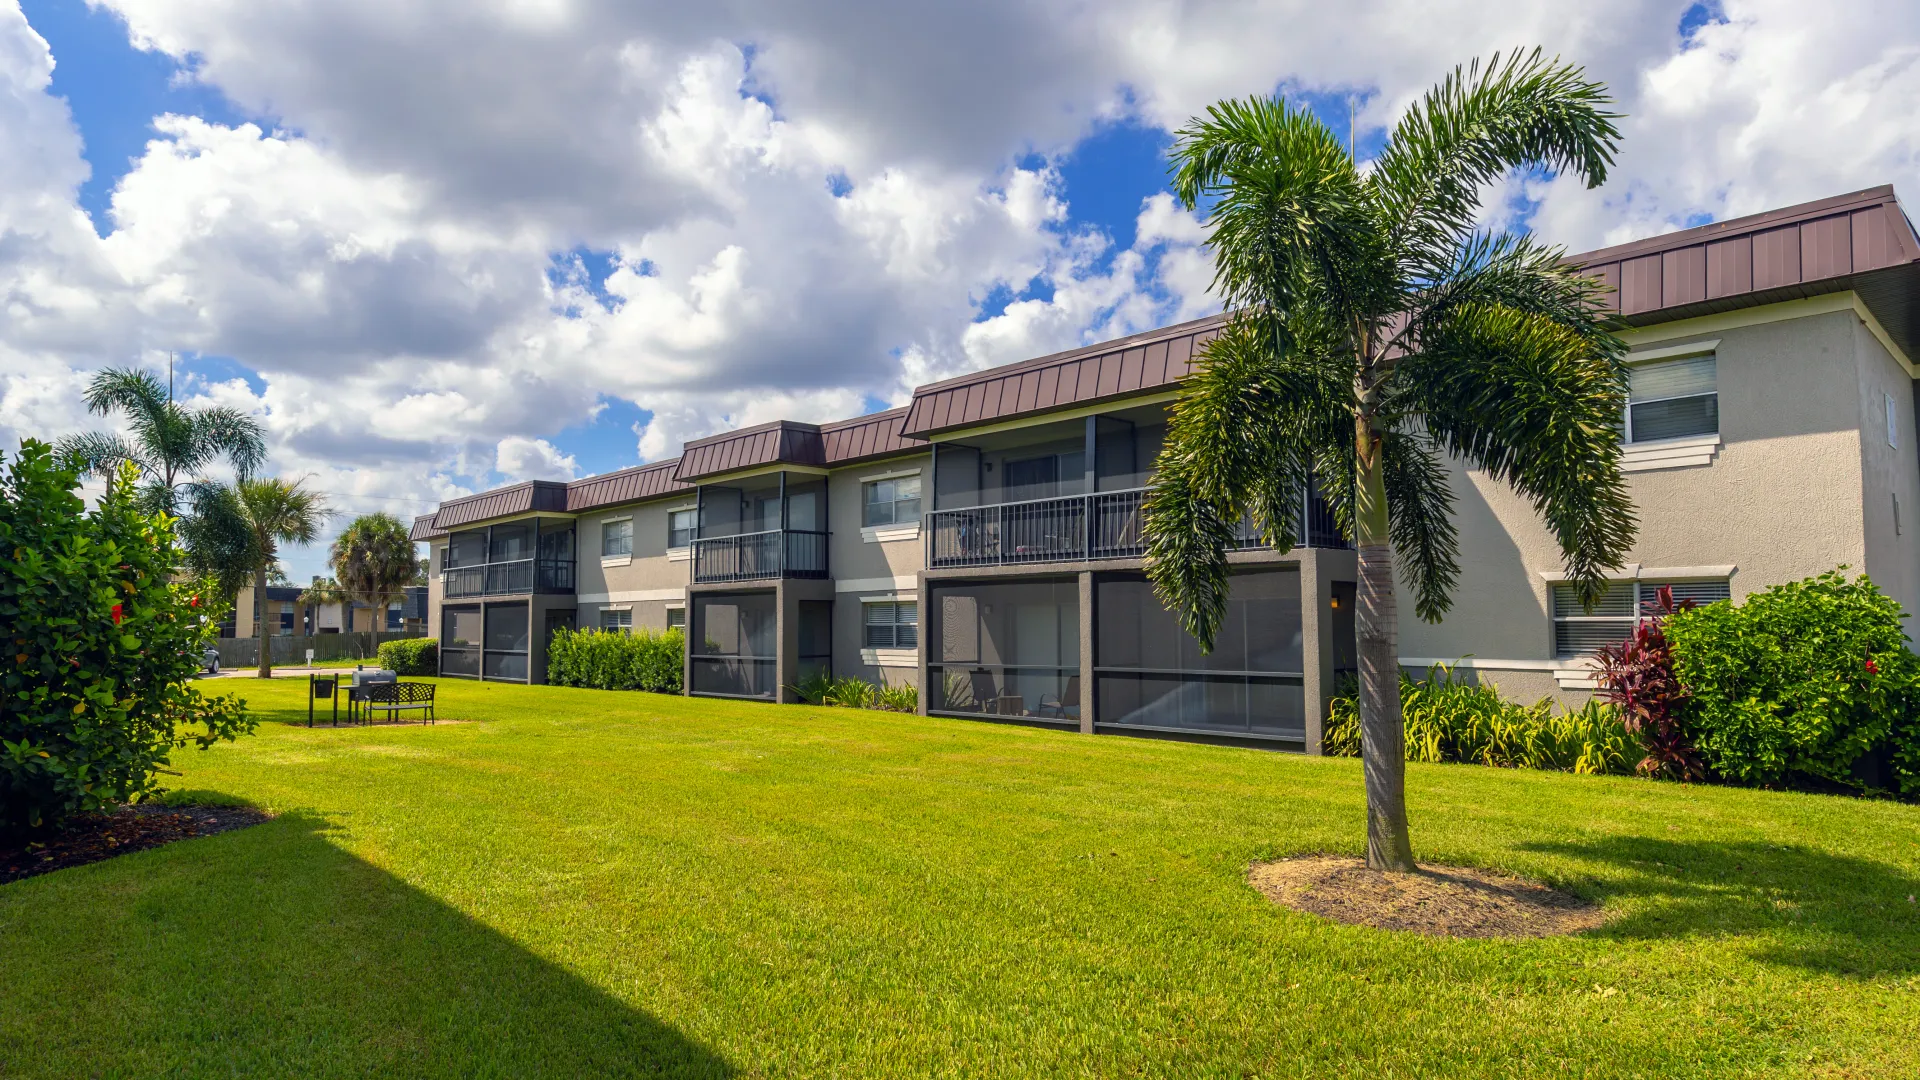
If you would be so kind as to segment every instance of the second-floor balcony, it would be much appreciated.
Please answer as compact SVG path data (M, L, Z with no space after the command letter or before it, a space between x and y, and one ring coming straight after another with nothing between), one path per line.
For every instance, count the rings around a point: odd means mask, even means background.
M936 569L1133 558L1146 554L1143 506L1147 488L1121 490L935 511L926 515L927 568ZM1315 495L1302 501L1301 546L1342 548L1347 546L1324 502ZM1242 547L1261 547L1259 537L1248 527L1243 532Z
M827 578L827 532L814 530L774 529L750 533L697 539L692 544L692 579L694 583L720 583L792 578Z
M535 593L562 594L575 592L575 562L570 559L521 559L510 561L449 568L443 572L444 595L446 599Z

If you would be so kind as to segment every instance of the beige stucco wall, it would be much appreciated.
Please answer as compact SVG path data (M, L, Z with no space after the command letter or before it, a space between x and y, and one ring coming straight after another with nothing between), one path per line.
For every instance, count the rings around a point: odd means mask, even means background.
M578 625L584 628L598 625L599 612L607 606L632 608L634 628L665 629L668 606L683 604L691 567L690 561L668 556L668 512L694 506L691 495L581 515L576 526L580 553L577 590L579 606ZM633 553L630 560L604 559L601 554L604 522L630 516L633 522Z
M1716 339L1721 445L1710 465L1626 474L1641 526L1627 561L1649 569L1734 564L1731 586L1734 597L1843 565L1866 566L1873 514L1863 515L1863 467L1871 476L1881 455L1862 447L1863 370L1881 371L1861 336L1892 363L1843 297L1654 327L1627 335L1636 351ZM1402 658L1472 658L1478 675L1516 697L1531 698L1558 691L1552 672L1553 641L1547 573L1564 568L1557 544L1526 502L1487 475L1455 466L1454 477L1463 569L1449 615L1436 626L1415 618L1410 597L1402 592L1400 636ZM1886 463L1887 483L1902 483L1920 501L1911 448L1900 468ZM1870 394L1877 430L1884 431L1878 389ZM1912 566L1912 536L1904 536L1906 566ZM1784 311L1796 317L1761 322ZM1500 670L1502 660L1524 670Z
M924 542L917 529L905 538L870 542L862 532L863 485L868 479L919 472L923 485L923 513L926 507L929 454L916 454L833 471L829 478L829 566L836 588L833 627L836 676L852 675L891 685L918 683L917 667L870 664L863 654L864 614L861 601L886 598L915 599L918 574L924 564Z
M1865 558L1854 570L1865 569L1877 584L1911 613L1920 613L1920 536L1915 515L1920 509L1920 429L1914 423L1914 379L1866 323L1857 324L1853 334L1858 367L1860 450ZM1892 397L1895 446L1888 443L1888 397Z

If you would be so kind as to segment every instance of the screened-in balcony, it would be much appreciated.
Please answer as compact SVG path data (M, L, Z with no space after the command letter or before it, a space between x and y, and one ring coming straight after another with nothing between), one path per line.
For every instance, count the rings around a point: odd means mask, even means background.
M1165 423L1156 408L1047 425L937 448L934 473L935 507L926 515L927 566L932 569L998 566L1140 557L1146 553L1143 506L1152 460L1158 455ZM1327 505L1311 491L1301 496L1299 538L1304 547L1346 547ZM1261 545L1249 524L1241 529L1244 548Z
M692 541L692 579L695 584L759 581L786 578L827 578L828 568L825 512L826 486L823 478L782 472L729 483L701 485L699 498L698 537Z
M535 519L451 533L442 578L446 600L494 596L538 594L569 594L576 591L574 533L571 522L543 523Z

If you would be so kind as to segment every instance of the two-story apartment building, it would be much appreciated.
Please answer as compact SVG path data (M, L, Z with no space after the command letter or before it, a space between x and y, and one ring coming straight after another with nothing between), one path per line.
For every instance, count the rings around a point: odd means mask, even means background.
M530 482L449 502L414 526L433 551L428 627L441 639L443 674L541 682L546 638L556 626L688 628L687 692L785 702L811 669L918 685L924 712L1079 730L1225 740L1317 752L1326 701L1353 660L1354 557L1313 491L1301 491L1302 546L1280 553L1251 540L1237 553L1228 621L1212 654L1202 654L1155 599L1142 573L1141 504L1179 383L1219 322L1217 316L919 387L906 407L831 424L776 423L688 442L680 457L568 483ZM1634 373L1621 433L1642 531L1609 597L1591 613L1567 603L1556 545L1525 503L1471 468L1454 470L1464 569L1449 617L1429 626L1406 612L1401 638L1404 663L1456 662L1516 696L1584 693L1592 650L1626 634L1642 597L1662 583L1700 599L1734 596L1843 565L1866 570L1911 611L1920 605L1920 554L1913 517L1920 498L1915 356L1920 344L1920 242L1889 188L1879 188L1574 257L1613 289Z

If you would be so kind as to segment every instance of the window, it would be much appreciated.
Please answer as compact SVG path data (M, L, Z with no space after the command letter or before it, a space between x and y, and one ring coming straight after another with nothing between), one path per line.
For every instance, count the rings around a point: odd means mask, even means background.
M1637 443L1718 433L1716 359L1712 354L1635 365L1631 370L1625 428L1625 442Z
M631 632L633 624L632 613L631 609L602 609L599 614L599 628L603 631L612 631Z
M1567 584L1553 584L1552 594L1556 655L1561 658L1591 655L1603 647L1621 642L1631 634L1638 612L1647 612L1657 601L1657 590L1664 585L1671 588L1675 605L1690 600L1699 605L1730 599L1729 581L1722 579L1686 581L1619 581L1610 583L1606 593L1590 612L1582 610L1573 587Z
M874 526L916 523L920 517L921 479L918 475L869 482L863 485L864 497L863 526Z
M668 516L668 525L669 531L668 548L684 548L690 546L695 536L698 516L697 511L693 509L671 511Z
M917 648L917 601L899 601L895 602L876 602L863 604L864 616L864 646L868 648Z
M666 621L668 629L679 629L684 632L686 627L687 619L687 613L685 607L673 607L666 610Z
M602 556L632 556L633 544L633 521L629 519L611 520L602 523Z

